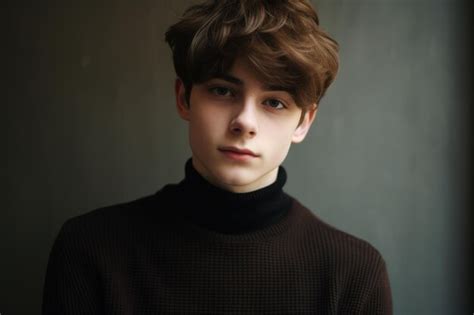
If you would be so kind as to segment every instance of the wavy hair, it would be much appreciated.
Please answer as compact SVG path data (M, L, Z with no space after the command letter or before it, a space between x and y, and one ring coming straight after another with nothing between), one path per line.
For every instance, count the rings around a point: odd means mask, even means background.
M236 58L243 58L253 67L260 80L288 91L292 94L298 107L303 109L303 116L307 109L314 104L318 106L327 89L336 77L339 65L338 51L339 44L320 28L318 14L306 0L209 0L200 4L189 7L177 23L169 27L164 37L172 51L175 70L177 75L184 83L188 105L192 83L200 83L229 70Z

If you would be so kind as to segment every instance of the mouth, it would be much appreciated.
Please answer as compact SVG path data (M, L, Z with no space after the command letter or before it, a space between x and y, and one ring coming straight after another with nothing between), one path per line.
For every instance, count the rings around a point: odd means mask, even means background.
M247 155L250 156L254 157L258 157L259 155L248 149L243 148L231 147L220 147L219 150L223 152L226 152L243 156Z
M259 156L259 155L248 149L239 148L233 147L222 147L218 149L223 153L225 157L233 161L244 162L246 162L255 158Z

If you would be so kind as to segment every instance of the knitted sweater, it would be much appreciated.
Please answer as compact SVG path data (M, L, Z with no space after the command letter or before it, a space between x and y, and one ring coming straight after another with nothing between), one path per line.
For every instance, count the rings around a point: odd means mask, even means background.
M180 183L165 185L157 193L130 202L101 208L67 220L62 226L51 250L45 278L42 310L44 314L304 314L392 314L391 292L385 263L379 252L367 242L339 230L325 223L298 201L284 192L282 188L286 181L286 173L283 167L279 167L277 180L271 185L250 193L232 193L212 185L197 173L189 159L185 166L185 177Z

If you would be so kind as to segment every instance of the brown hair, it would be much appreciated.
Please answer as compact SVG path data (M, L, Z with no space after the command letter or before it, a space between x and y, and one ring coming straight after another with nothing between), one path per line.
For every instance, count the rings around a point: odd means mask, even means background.
M297 105L303 109L302 118L307 109L316 102L317 107L326 90L335 78L338 68L338 43L319 27L319 20L316 12L306 0L209 0L200 4L192 6L186 10L181 19L167 30L165 37L173 52L173 60L176 74L184 83L188 105L192 84L202 82L229 70L236 58L242 57L255 69L259 79L288 91L294 96Z

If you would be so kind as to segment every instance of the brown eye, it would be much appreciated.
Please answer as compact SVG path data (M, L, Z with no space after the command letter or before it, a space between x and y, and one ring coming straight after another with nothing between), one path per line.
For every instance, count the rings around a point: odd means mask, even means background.
M213 87L209 89L210 92L215 95L220 96L231 96L232 94L231 90L230 89L225 87L217 86L218 87Z
M263 102L267 105L273 108L274 109L280 110L286 108L284 104L280 101L276 99L270 99Z

